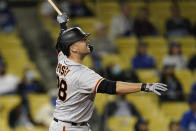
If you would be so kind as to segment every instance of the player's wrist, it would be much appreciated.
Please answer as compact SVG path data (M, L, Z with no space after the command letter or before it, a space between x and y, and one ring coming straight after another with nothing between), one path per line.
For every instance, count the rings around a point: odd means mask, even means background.
M67 28L67 20L66 22L60 23L60 28L64 30L68 29Z
M142 83L141 87L141 91L145 91L146 89L146 87L147 83Z

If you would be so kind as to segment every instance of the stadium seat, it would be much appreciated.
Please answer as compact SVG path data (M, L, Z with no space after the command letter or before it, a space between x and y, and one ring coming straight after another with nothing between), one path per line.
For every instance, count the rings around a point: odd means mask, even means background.
M38 70L37 72L36 67L34 63L29 59L28 54L22 44L22 41L17 35L18 32L16 31L9 34L2 34L2 36L3 36L1 40L2 40L3 44L0 44L0 51L2 54L8 67L7 72L10 73L11 73L17 76L21 79L23 76L24 67L25 69L28 65L28 67L32 67L36 74L37 79L40 76Z
M95 3L93 2L95 1L86 1L86 5L88 6L91 11L94 11L92 12L96 14L96 12L95 8L97 7Z
M166 56L168 51L167 52L168 49L163 47L162 49L161 47L159 48L154 47L156 48L149 48L148 51L151 56L155 59L156 66L158 69L162 69L162 65L163 67L162 62L163 58Z
M110 102L114 100L115 98L116 97L112 95L102 94L96 94L95 103L94 102L95 106L95 107L97 111L97 113L101 115L103 113L104 109L104 108L108 102Z
M163 37L157 37L147 36L149 37L144 37L141 39L148 43L148 46L149 48L154 47L161 47L159 48L165 47L163 48L167 47L167 40Z
M9 120L9 114L12 109L17 105L19 104L21 100L19 96L15 95L6 95L4 96L0 96L0 121L1 119L0 126L0 130L3 131L7 131L12 130L9 127L8 118Z
M136 122L136 118L134 117L111 117L110 119L109 117L108 123L107 121L109 129L112 131L132 131L134 130L134 126Z
M178 78L182 85L183 89L185 93L185 94L189 94L191 89L191 87L193 83L196 79L196 78L193 77L191 71L187 69L183 70L176 70L175 73L177 78Z
M182 51L183 53L186 57L188 59L194 54L196 53L196 39L193 37L181 37L179 38L172 38L168 40L171 41L177 41L181 44L182 48Z
M149 116L148 111L152 110L156 110L154 111L158 110L158 101L157 96L155 96L154 94L144 93L139 92L141 93L130 94L126 96L126 99L135 105L139 111L142 115L142 116L147 117L152 117L150 116ZM144 109L146 110L143 110Z
M145 82L152 83L160 81L159 80L158 72L156 70L152 69L138 69L137 72L138 75L140 80L142 81L140 82Z
M196 3L193 1L181 1L183 2L179 2L179 5L181 10L182 16L188 18L192 24L193 23L196 21L195 15L196 17Z
M49 104L50 103L50 99L48 95L44 94L30 94L29 93L28 98L29 101L31 114L33 117L36 116L37 111L45 104Z
M167 128L169 121L169 119L168 118L164 116L164 112L159 109L158 100L158 96L152 93L143 93L139 92L141 93L131 94L126 96L127 100L134 104L140 113L141 113L142 117L148 120L149 120L149 130L155 131L153 130L160 131L165 131Z
M154 113L157 115L152 116L149 120L149 130L152 131L168 131L168 127L170 122L170 119L165 116L159 109L158 112Z
M165 23L170 16L170 8L171 2L163 1L159 1L157 2L151 2L149 5L149 7L151 15L151 20L152 22L158 30L158 31L161 35L165 35L164 34L166 30L165 29Z
M164 103L161 105L161 109L164 113L170 120L174 119L175 120L180 120L184 112L188 110L189 108L189 106L187 102L166 102L168 103Z
M128 69L131 68L131 64L130 63L132 58L135 54L136 50L136 48L138 41L135 37L129 37L127 38L123 37L121 38L117 38L115 41L117 47L120 54L119 56L120 56L123 66L124 69Z
M26 50L22 47L16 47L14 48L7 48L1 49L1 53L2 53L5 60L8 66L8 68L7 72L10 73L14 74L20 78L24 77L23 76L23 72L25 68L30 66L31 67L35 70L36 74L36 77L39 77L38 71L36 69L34 63L31 62L28 57Z
M138 12L139 8L140 8L146 5L146 3L141 1L136 1L138 2L134 2L130 3L131 10L131 14L134 18Z
M125 63L123 57L123 56L116 54L109 54L111 55L107 55L103 56L103 57L102 61L103 65L104 68L110 65L117 65L121 67L121 69L125 70L130 68L130 64L127 63L130 63L126 61Z
M182 47L186 47L195 48L196 46L196 39L195 38L190 36L191 37L185 37L171 38L170 37L169 42L172 41L178 41L181 45Z
M192 73L192 77L194 78L194 82L196 82L196 68Z
M143 37L143 40L147 42L148 44L148 50L149 54L153 56L155 58L157 67L160 69L162 68L162 61L163 57L167 54L168 48L166 39L162 37Z
M49 129L45 127L46 128L43 127L35 126L31 127L18 127L13 131L46 131Z
M119 14L119 6L117 2L112 2L114 1L109 2L103 1L105 2L101 2L99 6L99 13L98 15L101 21L102 21L107 25L105 26L110 27L111 21L113 16L114 16ZM145 5L145 3L143 2L132 2L131 4L130 2L131 11L131 15L134 17L137 13L139 8Z
M115 41L116 45L118 49L121 54L127 54L125 55L130 54L135 54L135 51L138 41L136 37L123 37L121 38L117 38Z
M8 35L9 34L1 34L1 39L0 37L2 45L1 43L0 45L0 49L6 49L4 48L8 49L18 47L20 46L20 44L22 41L16 37L16 32L12 32L12 33Z
M99 10L98 15L100 18L100 20L104 22L104 25L105 23L108 28L111 22L112 17L116 14L118 13L119 9L118 3L116 2L101 2L99 5Z
M90 18L78 18L72 19L72 26L77 26L81 27L84 32L86 32L91 33L90 39L93 35L94 36L95 31L94 33L95 25L98 21L96 18L88 17Z
M187 60L190 59L191 56L196 53L196 42L195 38L190 36L191 37L185 37L175 38L171 38L168 40L168 44L169 43L173 41L176 41L180 43L182 47L182 52L185 57Z

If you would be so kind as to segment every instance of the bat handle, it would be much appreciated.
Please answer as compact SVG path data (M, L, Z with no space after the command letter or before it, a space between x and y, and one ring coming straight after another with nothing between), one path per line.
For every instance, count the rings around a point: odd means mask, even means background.
M62 15L62 13L57 7L52 0L48 0L48 1L58 14L58 15Z

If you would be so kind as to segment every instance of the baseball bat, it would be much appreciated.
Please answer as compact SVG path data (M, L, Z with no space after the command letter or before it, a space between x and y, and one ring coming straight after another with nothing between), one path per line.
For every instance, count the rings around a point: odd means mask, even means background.
M54 3L52 0L48 0L48 1L50 4L55 10L58 14L58 15L62 15L62 13Z

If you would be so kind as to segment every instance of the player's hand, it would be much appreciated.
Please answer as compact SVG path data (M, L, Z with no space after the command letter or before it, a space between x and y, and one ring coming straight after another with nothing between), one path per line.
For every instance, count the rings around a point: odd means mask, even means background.
M147 83L146 86L145 90L143 91L148 92L153 92L158 95L161 95L160 91L164 92L168 90L166 87L167 87L167 85L160 83L154 83L150 84L152 83Z
M63 12L62 15L58 15L57 18L58 23L60 24L65 22L66 24L68 20L68 16L67 13Z

